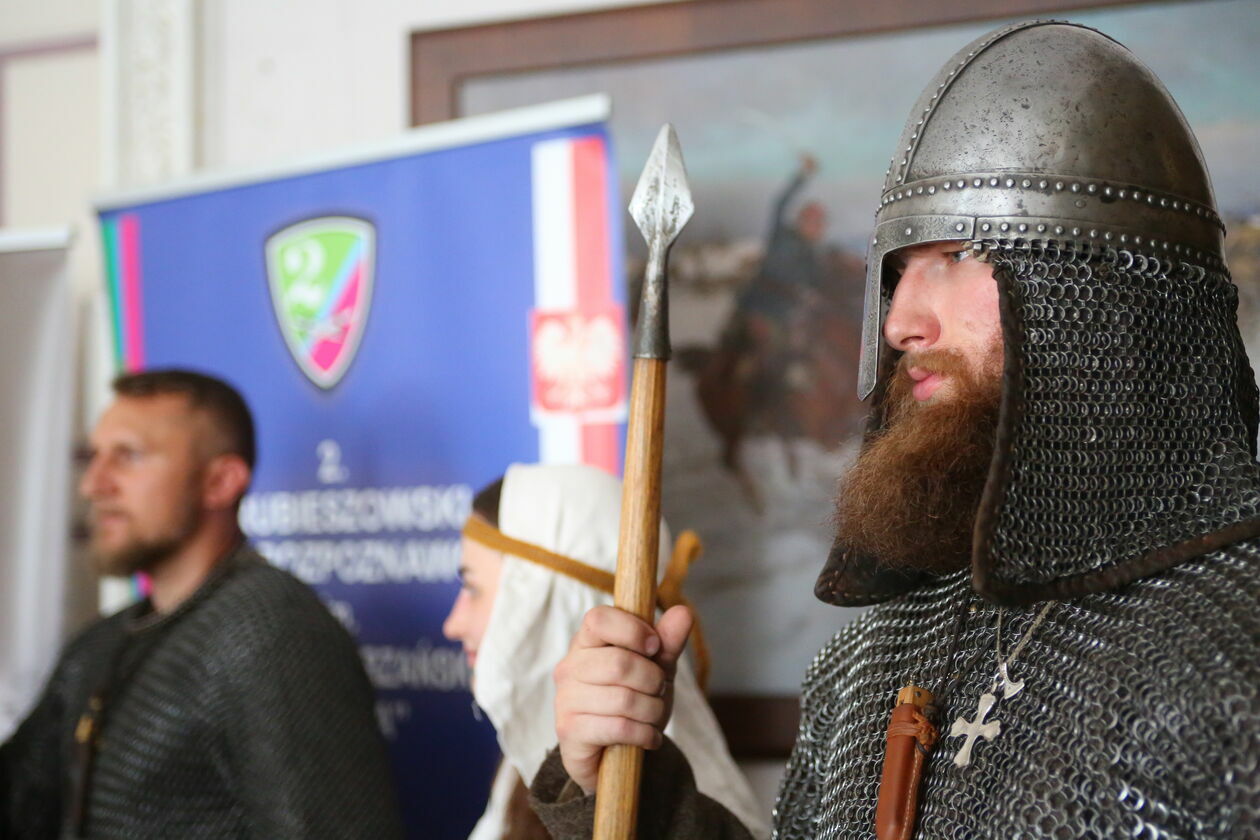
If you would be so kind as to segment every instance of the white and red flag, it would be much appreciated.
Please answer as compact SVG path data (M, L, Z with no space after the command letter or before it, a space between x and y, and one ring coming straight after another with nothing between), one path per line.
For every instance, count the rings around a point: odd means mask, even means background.
M625 307L614 298L608 193L609 187L609 160L605 138L598 136L543 140L533 147L533 189L535 309L531 314L531 418L539 433L539 460L545 463L586 463L619 475L621 465L619 430L626 417L627 348Z

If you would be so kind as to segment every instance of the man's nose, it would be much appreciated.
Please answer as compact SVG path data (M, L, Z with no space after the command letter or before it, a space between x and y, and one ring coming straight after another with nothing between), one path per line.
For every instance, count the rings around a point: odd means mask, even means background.
M903 352L930 348L939 340L941 331L939 319L933 307L929 284L924 269L912 259L904 269L895 289L884 325L884 337L890 347Z
M462 641L463 611L465 599L465 592L461 590L442 626L442 630L444 637L451 641Z
M78 492L85 499L91 499L101 494L103 485L107 482L106 469L99 454L93 456L89 461L79 483Z

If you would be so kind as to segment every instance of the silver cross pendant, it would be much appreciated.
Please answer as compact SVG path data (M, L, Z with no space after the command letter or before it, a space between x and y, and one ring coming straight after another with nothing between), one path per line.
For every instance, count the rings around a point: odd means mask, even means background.
M986 693L980 696L975 720L970 722L960 715L954 722L950 731L950 737L965 736L965 742L953 759L953 763L960 768L967 767L970 763L972 750L977 737L982 737L987 741L991 741L999 735L1001 730L1001 721L983 722L986 716L998 700L995 694Z

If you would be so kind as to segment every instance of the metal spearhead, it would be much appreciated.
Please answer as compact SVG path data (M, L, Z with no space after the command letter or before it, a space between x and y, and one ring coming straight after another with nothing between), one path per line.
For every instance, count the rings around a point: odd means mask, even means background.
M666 269L669 248L693 214L694 210L680 145L672 125L667 123L661 128L629 205L629 211L649 246L649 255L645 273L633 354L635 358L669 359L670 355Z

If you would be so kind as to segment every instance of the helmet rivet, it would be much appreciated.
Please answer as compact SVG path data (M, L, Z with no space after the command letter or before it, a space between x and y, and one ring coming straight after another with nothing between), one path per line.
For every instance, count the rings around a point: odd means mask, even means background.
M1091 194L1096 194L1098 189L1098 185L1090 183L1087 187L1087 193Z
M1148 194L1147 199L1147 203L1150 205L1154 205L1155 201L1155 196Z
M1127 243L1128 239L1127 234L1121 234L1120 239L1120 241L1123 245L1123 243Z
M1104 196L1111 197L1115 192L1112 187L1109 186L1104 188L1103 192Z
M934 186L929 186L927 191L929 195L934 195L936 191L936 187Z
M917 195L922 195L924 192L924 187L920 186L919 186L916 191Z
M1000 229L1003 233L1009 231L1010 227L1009 223L1004 223L1000 224Z
M1117 191L1118 198L1122 199L1126 198L1127 193L1125 189L1121 189Z
M965 179L960 179L956 182L956 186L959 190L965 188L966 184Z
M1004 185L1008 188L1013 187L1015 183L1014 179L1007 178Z
M1048 181L1044 180L1044 179L1038 182L1038 188L1043 190L1048 187Z
M1024 179L1021 183L1022 188L1029 188L1031 185L1031 181L1028 179Z
M1045 233L1047 229L1047 225L1043 224L1039 224L1037 227L1037 231L1040 233Z
M983 186L983 178L975 178L973 181L973 186L978 188Z
M949 190L952 189L952 182L947 180L942 185L945 190Z
M1132 193L1133 200L1137 201L1141 201L1141 192L1135 189Z
M905 230L905 235L907 236L911 236L913 232L913 228L908 226Z
M917 132L912 134L910 138L912 141L916 140L918 136ZM908 146L907 151L909 151L909 147Z
M1180 202L1175 200L1172 203L1172 209L1177 210L1181 209L1180 206Z
M1110 232L1106 232L1104 235L1104 239L1110 242L1113 238L1113 234Z
M905 148L905 152L909 153L910 152L911 152L913 148L910 144Z
M1078 227L1074 227L1072 230L1072 235L1075 236L1080 236L1082 230Z
M1060 226L1056 226L1054 230L1056 235L1062 235L1064 232L1064 227Z
M1134 239L1134 244L1137 245L1141 245L1142 243L1142 238L1139 236L1135 236Z
M963 232L965 228L965 223L960 222L955 225L955 230L959 232Z
M1055 189L1059 191L1063 190L1065 186L1062 181L1058 181L1055 185Z
M1091 229L1089 232L1089 236L1092 238L1097 238L1099 232L1095 229Z
M876 237L872 239L872 245L878 245L879 239L878 241L878 237Z
M986 232L990 231L992 227L991 224L986 222L982 224L982 231Z
M907 164L908 160L908 158L904 158L900 161L903 166Z
M997 187L999 184L999 180L996 176L989 179L989 185L992 187Z
M1070 188L1073 193L1079 193L1081 188L1079 183L1073 183Z
M1027 232L1029 226L1025 223L1020 223L1018 227L1019 232L1024 233L1022 232Z

